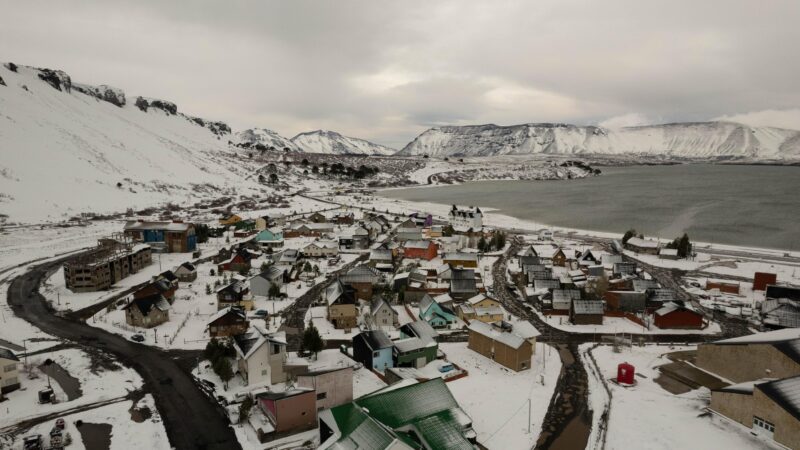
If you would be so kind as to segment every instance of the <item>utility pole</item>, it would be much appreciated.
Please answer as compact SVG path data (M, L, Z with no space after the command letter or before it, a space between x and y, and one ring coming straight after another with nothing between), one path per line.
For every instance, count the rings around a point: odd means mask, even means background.
M531 415L532 403L530 397L528 400L528 407L529 405L528 412L528 434L532 433L531 432Z

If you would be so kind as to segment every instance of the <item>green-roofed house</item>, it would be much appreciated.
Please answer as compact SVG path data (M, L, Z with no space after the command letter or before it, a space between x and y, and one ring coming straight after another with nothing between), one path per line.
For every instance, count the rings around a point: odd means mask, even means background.
M405 380L340 406L319 413L320 449L376 449L413 449L422 448L430 450L475 449L476 434L472 427L472 420L461 408L441 378L437 378L422 382Z
M262 230L256 235L255 240L261 248L281 248L284 244L284 237L282 232L274 232L269 229Z

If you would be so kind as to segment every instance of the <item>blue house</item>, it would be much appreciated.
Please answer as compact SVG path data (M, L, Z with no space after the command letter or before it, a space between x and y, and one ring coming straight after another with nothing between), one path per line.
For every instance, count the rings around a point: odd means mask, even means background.
M419 318L427 323L434 328L446 328L457 322L457 317L452 311L436 302L433 298L426 294L420 301L419 306Z
M262 248L278 248L283 246L284 242L284 238L282 232L274 232L268 229L264 229L256 235L255 240Z
M364 331L357 335L353 339L353 357L356 361L360 362L367 368L379 371L384 372L386 368L394 367L393 358L393 343L386 334L386 333L380 330L374 330L372 331Z

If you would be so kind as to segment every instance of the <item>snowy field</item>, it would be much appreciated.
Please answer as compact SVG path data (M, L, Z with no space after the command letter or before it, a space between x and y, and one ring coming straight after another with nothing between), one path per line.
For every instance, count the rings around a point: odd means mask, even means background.
M615 377L618 363L627 362L635 366L637 384L632 387L623 387L608 382L611 393L611 405L605 449L620 450L629 449L632 442L645 443L643 448L655 450L688 449L766 449L781 448L753 436L743 426L705 411L710 399L710 391L705 387L674 396L654 381L659 375L658 367L670 362L664 354L676 351L694 349L690 347L647 346L625 349L620 353L614 353L611 346L602 346L590 351L599 365L599 374L595 372L593 364L586 355L592 344L581 345L581 356L588 368L591 406L594 412L593 421L599 420L600 412L610 401L599 378L610 379ZM595 422L587 449L602 449L597 442L598 430Z
M449 382L447 386L452 392L458 402L471 418L480 443L491 449L512 449L533 448L541 430L541 425L551 399L561 367L560 359L557 350L547 348L546 344L537 344L530 370L515 372L467 348L467 343L442 343L439 348L447 355L447 359L469 372L469 376ZM530 399L532 430L528 434L528 403Z

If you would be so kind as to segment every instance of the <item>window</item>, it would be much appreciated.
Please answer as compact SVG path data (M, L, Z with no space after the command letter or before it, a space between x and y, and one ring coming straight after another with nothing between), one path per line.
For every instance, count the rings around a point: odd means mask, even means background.
M376 351L374 352L373 353L373 357L375 358L379 357L379 353L380 352Z
M774 424L766 421L754 415L753 420L753 426L761 429L766 431L771 434L774 433L775 428Z
M12 364L11 364L4 367L4 372L10 372L16 370L16 363Z
M272 347L272 353L275 354L280 354L281 352L281 346L278 344L273 344Z
M266 376L268 371L266 370L268 369L264 369L261 371L261 375L264 376Z
M327 393L325 392L321 392L317 394L317 400L321 400L326 399L327 395Z

